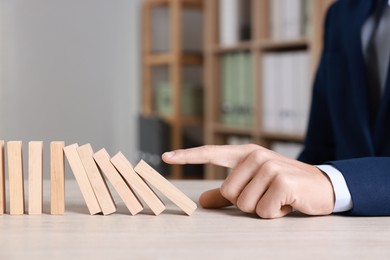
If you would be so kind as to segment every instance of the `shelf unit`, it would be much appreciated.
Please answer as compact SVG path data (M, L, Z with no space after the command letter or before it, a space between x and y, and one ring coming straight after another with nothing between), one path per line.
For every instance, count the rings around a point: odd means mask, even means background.
M170 127L171 131L171 149L179 149L183 148L183 127L191 125L199 125L203 123L203 118L195 116L185 116L181 114L181 103L183 76L183 66L190 65L203 65L203 53L186 53L183 49L183 42L182 37L183 29L182 20L183 10L188 8L203 11L203 0L143 0L142 17L143 22L142 29L143 50L142 55L142 71L143 75L142 96L142 106L141 108L143 116L150 117L158 117L165 121ZM158 66L166 66L169 70L169 83L171 87L172 115L168 116L159 115L154 108L153 69ZM152 9L158 7L169 8L170 48L168 51L163 53L152 51L152 35L151 31L152 23ZM182 167L178 165L173 165L171 169L169 178L180 179L184 177Z
M254 143L267 147L274 141L281 141L302 142L303 136L266 132L262 130L261 106L260 102L261 96L261 75L258 73L253 73L253 95L254 99L253 116L254 127L237 127L227 126L220 122L220 105L221 89L220 68L220 56L224 54L245 51L249 52L252 58L253 71L256 72L260 71L260 62L262 55L270 51L308 50L310 57L310 61L311 75L313 76L318 64L322 47L323 25L326 10L333 0L321 0L311 1L311 7L309 11L311 18L311 34L306 37L292 40L277 41L270 39L270 0L251 0L251 38L249 41L241 42L231 47L224 47L219 45L219 0L209 0L205 2L205 47L204 51L205 65L205 71L204 76L206 93L205 91L205 97L206 111L209 111L205 115L205 139L207 144L226 144L226 138L230 135L247 136ZM207 164L205 178L210 179L218 179L226 177L226 169Z

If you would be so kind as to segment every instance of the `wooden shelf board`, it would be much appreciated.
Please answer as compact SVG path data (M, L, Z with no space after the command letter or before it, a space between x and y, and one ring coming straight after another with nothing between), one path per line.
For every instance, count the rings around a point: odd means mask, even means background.
M188 8L192 8L199 9L203 8L203 1L201 0L181 0L183 7ZM174 1L172 0L143 0L151 6L164 6L168 5Z
M168 53L164 53L160 54L150 54L145 57L145 60L146 64L151 65L165 65L169 64L173 62L173 55L172 55Z
M161 118L168 124L173 124L179 122L183 125L195 125L202 124L203 122L203 118L196 116L188 116L176 117L172 116L156 115Z
M203 64L203 55L201 54L186 54L182 55L181 63L183 64L193 64L198 65Z
M150 54L146 56L145 61L147 65L155 66L158 65L167 65L173 63L175 60L175 55L168 53L159 53L157 54L153 53L155 54ZM181 56L181 63L184 64L192 64L199 65L203 63L203 55L201 54L184 54L182 55Z
M216 53L226 53L233 52L246 51L250 51L252 47L252 43L250 42L242 42L232 46L223 46L217 45L213 47L213 51Z
M308 49L310 44L309 38L302 38L294 40L282 40L280 41L267 39L254 42L242 42L232 46L224 46L216 45L212 47L213 52L218 53L226 53L244 51L249 51L254 49L258 49L266 51L272 50L270 51L286 50L293 49L291 50L302 49Z
M281 133L277 133L271 132L273 133L267 132L261 132L261 138L271 140L289 141L294 142L303 142L304 138L302 135L290 134Z
M188 8L203 8L203 0L183 0L183 5Z
M241 135L249 135L249 136L253 135L254 130L250 127L231 126L222 124L223 123L214 123L213 125L213 129L214 133L224 134Z
M282 41L272 40L268 39L259 41L255 43L255 47L260 49L263 50L273 50L277 51L278 50L299 49L308 49L309 45L309 41L310 42L308 38L299 38L301 39L291 40L280 40Z

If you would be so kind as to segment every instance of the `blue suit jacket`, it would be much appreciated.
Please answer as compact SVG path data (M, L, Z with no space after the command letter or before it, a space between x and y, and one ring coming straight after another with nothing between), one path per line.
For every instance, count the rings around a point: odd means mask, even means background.
M342 172L352 196L353 208L349 213L355 215L390 215L390 77L390 65L387 76L386 87L374 128L370 127L370 120L368 110L368 85L361 40L361 30L364 23L370 14L373 0L341 0L332 5L327 14L325 29L324 49L314 84L312 104L308 129L305 141L305 147L298 159L311 164L322 164L327 163L332 165Z

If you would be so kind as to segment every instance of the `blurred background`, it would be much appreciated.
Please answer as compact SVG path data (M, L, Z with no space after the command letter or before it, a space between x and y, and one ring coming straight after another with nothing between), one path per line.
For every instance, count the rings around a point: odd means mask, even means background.
M165 175L172 178L224 178L228 170L210 166L169 166L162 163L160 157L164 151L206 144L230 144L257 143L291 157L297 156L302 147L310 103L311 85L322 47L323 19L331 0L124 0L0 0L0 140L23 140L25 160L28 141L39 140L45 141L45 176L48 176L48 142L59 140L69 144L76 142L80 144L91 143L95 151L104 147L112 155L121 150L133 164L143 158Z
M41 140L45 142L45 160L47 165L49 142L57 140L65 141L67 145L76 142L80 144L91 143L95 150L105 147L111 154L121 151L134 162L137 149L137 121L140 101L140 13L142 0L117 0L113 1L95 0L0 0L0 140L23 140L24 155L26 159L28 141ZM44 174L48 176L47 169Z

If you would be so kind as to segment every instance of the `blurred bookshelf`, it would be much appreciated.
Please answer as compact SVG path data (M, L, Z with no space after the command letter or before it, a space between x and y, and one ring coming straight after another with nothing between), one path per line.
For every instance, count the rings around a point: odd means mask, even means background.
M202 178L202 176L191 175L190 171L179 165L169 166L163 164L160 159L161 153L168 150L185 148L187 144L191 146L203 143L203 72L203 18L204 5L203 0L143 0L142 5L142 71L143 77L142 88L142 99L140 125L140 159L152 158L150 162L156 169L162 169L163 173L172 179L192 178ZM193 129L197 129L195 135ZM192 139L188 137L196 136Z
M204 63L205 107L204 122L205 140L207 144L232 144L255 143L293 157L298 154L305 133L308 116L312 82L319 60L322 47L324 18L327 10L333 0L205 0L204 4ZM206 167L205 179L217 179L226 177L228 171L220 167L210 165Z

